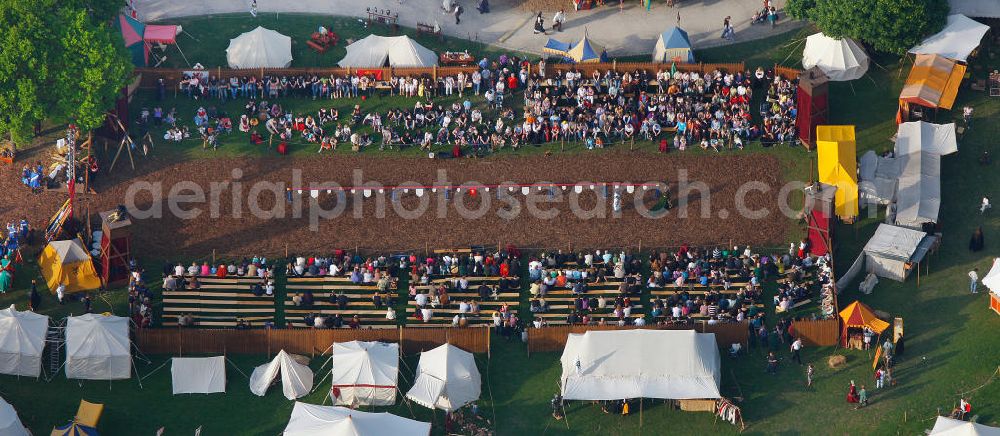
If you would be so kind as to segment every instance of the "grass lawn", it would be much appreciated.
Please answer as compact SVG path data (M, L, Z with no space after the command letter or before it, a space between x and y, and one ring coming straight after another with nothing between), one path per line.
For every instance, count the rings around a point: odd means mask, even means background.
M804 387L804 370L785 360L776 376L765 376L762 350L734 359L723 357L722 393L728 397L743 397L742 408L751 434L918 434L932 426L936 413L949 411L963 394L970 398L980 422L1000 426L1000 386L996 374L1000 360L1000 317L988 310L987 294L969 295L966 272L976 266L984 276L997 250L990 244L986 252L969 253L966 239L975 227L982 226L988 239L1000 233L1000 219L994 210L983 216L976 211L981 195L995 196L1000 174L995 168L978 166L976 159L999 135L1000 102L963 88L952 112L941 111L937 122L951 122L965 104L975 108L975 122L960 141L960 152L942 159L942 188L941 220L944 236L940 251L930 257L930 272L917 287L913 278L904 284L883 280L863 302L904 319L908 348L895 373L899 386L871 393L871 406L856 411L844 399L849 381L872 386L871 356L866 352L807 348L803 359L815 364L818 378L812 390ZM0 395L14 404L20 415L37 435L71 418L79 398L108 403L100 429L107 434L150 434L164 424L170 434L204 425L204 434L275 434L283 428L292 405L274 388L263 398L252 397L241 374L229 368L229 395L171 397L169 389L169 371L166 367L143 381L144 389L139 389L136 381L72 383L59 376L51 383L0 376ZM548 401L557 389L560 370L557 352L527 355L523 344L495 341L491 360L477 356L483 378L482 412L489 417L495 416L498 435L579 434L603 435L736 433L729 424L716 423L710 414L672 411L660 404L645 404L642 416L607 416L591 404L573 403L566 422L550 419ZM909 66L898 58L878 56L866 77L851 83L831 84L831 122L857 124L859 152L888 149L894 129L895 100ZM781 61L800 46L785 45L802 36L795 32L765 40L698 52L703 61L735 61L748 57L763 65ZM839 225L835 228L837 269L844 272L881 220L881 212L851 226ZM811 154L799 149L779 148L760 152L776 152L791 174L807 174L813 166ZM17 291L0 297L0 306L15 302L23 308L24 294L34 270L30 266L17 276ZM160 145L155 153L177 153L178 158L207 158L199 144ZM977 76L1000 65L993 56L998 47L986 47L970 68ZM407 417L430 421L432 416L425 408L400 406L383 409ZM243 373L266 361L265 356L232 356ZM834 353L848 356L848 366L836 371L826 368L825 359ZM408 356L401 372L401 389L407 389L416 356ZM52 316L79 309L79 305L55 308L49 297L43 309ZM842 305L861 297L853 284L840 295ZM152 365L139 364L139 373L144 375L164 362L167 356L154 356ZM303 401L322 403L324 385ZM125 302L119 290L109 302L120 311ZM251 151L227 144L217 153L241 153ZM651 151L652 144L637 144L641 154ZM779 354L788 358L786 345L777 345ZM318 370L323 360L315 358L312 367ZM525 153L539 150L529 146Z

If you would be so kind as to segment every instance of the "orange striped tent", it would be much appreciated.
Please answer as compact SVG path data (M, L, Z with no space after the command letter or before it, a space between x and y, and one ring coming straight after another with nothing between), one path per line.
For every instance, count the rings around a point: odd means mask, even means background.
M919 54L916 58L899 97L901 111L904 115L908 113L910 103L930 108L936 108L951 109L953 105L966 70L966 66L948 58L939 55Z
M843 309L839 314L842 321L842 345L846 346L848 338L848 328L869 328L877 334L880 334L889 327L888 323L878 318L874 313L870 307L856 300Z

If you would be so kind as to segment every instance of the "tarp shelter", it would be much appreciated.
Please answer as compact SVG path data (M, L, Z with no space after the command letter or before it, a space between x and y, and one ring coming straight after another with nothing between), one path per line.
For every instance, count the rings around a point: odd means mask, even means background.
M132 63L136 66L147 66L149 58L149 48L144 42L143 37L146 25L139 21L131 17L124 14L120 14L117 21L117 25L124 40L125 46L129 52Z
M990 27L961 14L954 14L947 17L947 23L944 29L938 33L927 38L918 45L910 49L909 53L920 54L936 54L948 58L960 61L966 61L968 57L979 45L984 35L989 31Z
M112 380L119 379L127 379L131 377L131 352L129 334L128 318L93 314L87 314L67 318L66 331L66 377L72 379Z
M994 18L1000 18L1000 3L995 0L949 0L950 10L952 13L961 14L971 17Z
M213 357L189 358L171 358L172 391L174 395L183 394L197 394L224 393L226 389L226 380L225 359L223 355Z
M0 435L9 436L29 436L30 434L21 422L14 408L2 398L0 398Z
M942 416L938 416L934 426L928 434L938 436L1000 436L1000 428L983 425L978 423L960 420Z
M861 156L859 166L859 198L866 203L877 203L885 205L890 203L894 200L897 182L899 175L899 163L896 158L880 156L870 149Z
M914 104L931 108L951 109L953 105L966 70L966 66L939 55L918 54L903 87L899 98L900 104L904 111L908 111L908 104Z
M293 408L290 419L283 433L284 436L367 436L400 435L426 436L430 434L431 424L401 417L387 413L373 413L354 410L345 407L325 406L296 402Z
M341 67L362 68L379 68L388 66L395 67L432 67L438 65L438 56L432 51L421 45L407 36L400 36L390 37L370 35L347 46L345 57L337 64Z
M18 312L13 305L9 308L0 310L0 373L4 374L35 377L39 376L41 372L41 360L49 324L49 317L29 311Z
M678 27L670 27L659 35L653 51L652 58L653 62L664 62L695 63L694 53L687 32Z
M429 408L437 408L450 413L478 399L481 392L481 377L472 354L447 343L428 351L422 352L417 365L415 382L413 386L407 394L408 398L419 404Z
M250 389L255 395L264 396L269 388L275 381L280 373L283 393L287 399L292 400L302 397L311 391L313 384L313 372L308 366L298 363L282 349L271 362L255 368L250 378Z
M594 43L585 35L581 40L575 43L564 43L550 38L548 42L543 49L543 53L562 56L565 61L576 63L592 63L605 62L608 60L606 50L601 46Z
M869 65L869 58L862 47L856 42L849 38L838 39L829 37L822 33L817 33L807 37L803 55L802 64L805 69L816 67L820 68L831 81L848 81L860 78L867 72Z
M834 213L844 221L852 221L858 214L858 195L855 126L851 125L845 126L823 125L817 127L817 134L816 139L819 182L837 187Z
M840 311L839 315L842 321L842 334L841 336L842 344L846 346L848 339L848 328L869 328L877 334L881 334L890 324L878 318L868 306L856 300Z
M561 394L565 400L618 400L630 398L692 399L720 398L721 361L715 335L711 333L697 333L692 330L637 330L588 331L582 334L570 334L562 356Z
M50 292L55 293L57 288L61 284L66 285L65 292L70 293L100 289L101 284L94 267L90 255L78 239L50 242L43 250L39 260L39 267Z
M905 281L911 271L915 269L937 242L938 238L921 231L883 223L879 225L871 239L867 243L852 266L837 282L837 288L846 289L849 282L862 271L875 274L879 277L887 278L901 282Z
M397 387L399 352L399 344L391 343L353 341L341 343L334 343L332 348L331 397L335 405L345 405L353 407L364 405L386 406L395 404Z
M258 26L253 30L244 33L231 40L226 52L229 67L238 69L259 68L282 68L287 67L292 63L291 44L291 38L278 32Z
M896 225L919 229L925 223L938 221L941 199L940 172L940 156L952 153L958 150L954 124L939 125L923 122L910 122L899 124L895 142L895 153L899 166L899 174L895 196L896 206L893 220Z

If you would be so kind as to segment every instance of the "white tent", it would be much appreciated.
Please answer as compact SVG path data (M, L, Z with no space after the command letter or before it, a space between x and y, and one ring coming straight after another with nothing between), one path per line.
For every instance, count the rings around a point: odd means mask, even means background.
M0 435L7 436L29 436L30 434L21 422L14 408L2 398L0 398Z
M697 333L691 330L637 330L588 331L582 334L570 334L561 359L562 366L561 389L563 398L569 400L618 400L630 398L707 399L720 397L721 362L715 335L711 333Z
M1000 436L1000 428L987 426L982 424L954 419L942 416L938 416L934 426L928 435L953 436Z
M242 34L231 40L229 46L226 51L228 64L230 68L282 68L287 67L292 63L291 44L291 38L275 31L258 26L256 29Z
M11 308L0 310L0 373L4 374L35 377L39 376L41 372L41 359L49 324L49 317L29 311L19 312L11 304Z
M802 60L803 67L808 70L813 67L819 67L828 77L832 81L848 81L858 79L865 74L869 66L869 58L862 47L851 38L837 39L827 36L822 33L817 33L807 37Z
M220 356L214 357L192 358L171 358L172 389L174 395L200 393L204 394L215 393L224 393L226 388L225 356Z
M436 348L422 353L418 362L414 384L406 396L417 403L429 408L435 408L450 412L478 399L481 392L481 376L476 366L473 354L446 343Z
M937 237L918 230L883 223L879 225L871 239L867 243L852 266L837 282L837 288L845 289L851 280L862 270L877 276L903 282L914 269L912 264L919 264L937 241Z
M940 208L941 197L940 176L940 156L958 151L954 124L939 125L923 122L908 122L899 125L895 143L895 153L900 169L895 197L896 204L894 219L895 224L912 228L920 228L924 222L937 222Z
M992 266L989 272L982 279L982 283L995 294L1000 295L1000 258L995 258Z
M952 13L965 15L971 17L996 18L1000 18L1000 2L993 0L949 0L950 10Z
M292 400L302 397L311 391L313 384L313 373L310 368L297 362L282 349L271 362L255 368L250 378L250 389L255 395L264 396L269 387L273 384L280 373L284 394L287 399Z
M429 67L438 65L438 57L434 52L424 47L406 36L387 37L374 35L370 35L351 44L346 47L347 52L344 58L338 63L340 67L367 68L378 68L386 66L399 67Z
M949 58L965 62L967 58L979 45L984 35L989 31L990 27L961 14L954 14L947 17L947 23L944 29L938 33L927 38L918 45L908 51L914 54L937 54Z
M284 436L370 436L393 435L430 435L431 424L413 420L386 413L376 413L364 412L343 407L325 406L296 402L293 408L290 419L283 433Z
M889 204L894 199L899 175L899 161L892 157L883 157L878 155L870 149L861 156L859 166L859 196L867 203Z
M363 405L374 405L385 406L395 404L396 399L399 353L399 344L391 343L353 341L341 343L334 343L332 351L331 390L331 397L335 405L345 405L353 407Z
M66 328L66 377L73 379L110 380L119 379L127 379L131 377L131 357L128 318L93 314L87 314L68 318Z

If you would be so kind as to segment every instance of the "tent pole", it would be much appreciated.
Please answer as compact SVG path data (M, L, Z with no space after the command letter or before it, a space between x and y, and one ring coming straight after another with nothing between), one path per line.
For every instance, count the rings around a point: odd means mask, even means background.
M188 66L190 69L191 65L189 61L186 57L179 45L175 41L175 46L178 50L185 62Z

